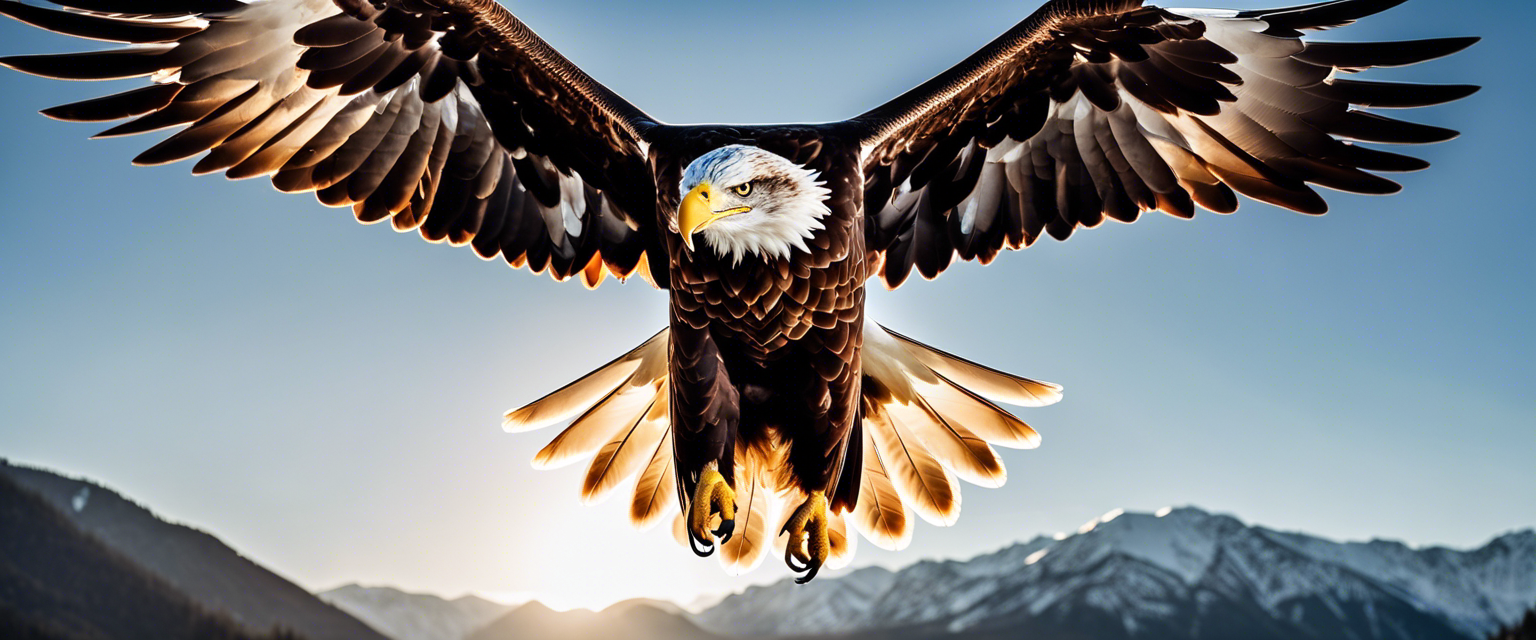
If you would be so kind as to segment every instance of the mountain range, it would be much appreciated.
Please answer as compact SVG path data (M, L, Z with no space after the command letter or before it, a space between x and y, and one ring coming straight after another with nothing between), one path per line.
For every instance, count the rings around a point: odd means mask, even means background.
M695 614L661 601L631 600L600 611L556 612L536 602L511 607L471 596L451 600L389 588L346 585L314 596L244 557L206 533L160 520L150 511L97 484L0 462L0 629L7 638L253 637L280 629L284 637L416 640L552 640L601 637L629 640L759 640L771 638L918 639L1037 638L1043 640L1167 640L1232 638L1346 640L1478 640L1518 622L1536 601L1536 530L1506 533L1475 549L1415 548L1394 541L1343 542L1248 525L1233 517L1187 507L1149 514L1114 511L1085 525L1075 535L1037 538L966 560L922 561L896 571L871 566L797 586L789 580L749 588Z
M536 601L518 605L504 605L469 595L450 600L429 594L411 593L390 587L349 585L318 593L322 599L353 615L391 638L405 640L586 640L622 632L617 637L623 640L732 640L700 628L683 608L669 602L647 599L636 599L620 602L596 612L587 610L556 611Z
M750 638L966 638L1118 639L1159 640L1218 638L1380 640L1459 640L1484 637L1519 619L1536 601L1536 531L1505 533L1477 549L1412 548L1396 541L1342 542L1245 524L1233 517L1187 507L1150 514L1111 512L1065 537L1041 537L967 560L923 561L897 571L871 566L802 586L788 581L745 589L694 615L666 602L629 601L604 610L555 613L537 602L512 609L468 640L592 637L597 629L623 629L625 638L745 639ZM398 633L379 627L397 640L446 637Z
M801 589L787 582L747 589L696 616L703 628L737 637L835 635L862 638L978 638L1027 636L1034 638L1314 638L1419 640L1485 637L1536 604L1536 530L1505 534L1474 550L1414 549L1397 542L1340 543L1302 534L1279 532L1192 507L1150 514L1112 512L1065 539L1041 537L966 561L923 561L895 572L869 567Z
M352 615L390 638L417 640L462 640L471 633L484 627L516 608L469 595L450 600L433 595L412 593L389 587L371 587L349 584L317 593L322 600Z

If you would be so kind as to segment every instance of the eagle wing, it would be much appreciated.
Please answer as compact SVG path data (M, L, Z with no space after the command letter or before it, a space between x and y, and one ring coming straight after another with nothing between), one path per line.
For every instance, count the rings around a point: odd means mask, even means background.
M231 179L267 176L284 192L314 192L324 205L351 208L361 223L389 222L399 232L415 231L428 241L470 246L479 255L564 279L578 275L590 287L609 275L666 278L665 257L656 226L654 184L649 179L645 135L655 122L561 56L493 0L81 0L54 0L63 11L0 0L0 13L54 32L131 45L104 52L5 57L0 64L35 75L76 81L148 77L148 87L46 110L45 114L61 120L95 122L134 118L99 134L103 137L182 128L135 159L136 164L157 165L204 154L194 173L224 172Z
M1386 118L1356 107L1401 108L1441 104L1473 94L1477 87L1369 82L1343 77L1367 68L1408 65L1454 53L1476 42L1476 37L1381 43L1333 43L1302 40L1303 31L1335 28L1399 4L1405 0L1343 0L1265 11L1169 10L1142 6L1141 0L1054 0L965 61L889 103L849 121L863 132L867 245L884 259L876 270L889 288L899 286L913 271L933 279L958 257L988 263L1004 248L1025 248L1044 234L1064 241L1077 227L1096 227L1107 219L1130 223L1152 209L1188 219L1198 206L1222 214L1238 209L1236 193L1303 213L1322 214L1328 207L1310 185L1363 194L1395 194L1400 185L1371 172L1418 171L1428 163L1354 143L1412 144L1440 142L1456 136L1454 131Z

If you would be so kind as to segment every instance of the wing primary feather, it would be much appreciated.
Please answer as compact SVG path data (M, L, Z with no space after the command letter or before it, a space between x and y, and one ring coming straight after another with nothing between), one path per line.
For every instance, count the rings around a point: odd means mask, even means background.
M900 340L913 356L942 375L956 381L959 386L970 389L983 396L1013 405L1036 407L1053 404L1061 399L1062 386L1052 383L1039 381L1009 374L943 351L927 345L877 324L878 330L883 331Z
M668 496L675 495L672 489L675 484L670 426L668 426L662 438L657 444L650 460L638 478L631 504L631 524L642 530L647 530L659 522L664 514Z
M165 49L149 49L133 48L79 53L26 55L0 58L0 66L5 66L21 72L47 78L67 80L112 80L148 76L164 69L175 68L184 62L181 57Z
M640 368L643 359L648 355L655 357L658 352L664 359L668 332L663 330L635 349L613 360L583 377L523 407L508 412L506 416L505 429L510 432L521 432L545 427L568 419L590 407L622 384Z
M106 122L146 114L166 107L180 94L185 85L174 84L158 84L107 96L53 107L40 111L43 115L58 120L76 122Z
M1386 82L1374 82L1344 79L1337 79L1332 82L1306 89L1310 93L1335 100L1365 107L1380 108L1414 108L1441 105L1468 97L1478 92L1481 87L1470 85L1438 85Z
M1397 120L1371 113L1352 110L1338 121L1328 125L1329 132L1343 137L1362 141L1395 144L1428 144L1447 141L1455 138L1459 135L1456 131L1444 128Z
M1255 18L1262 19L1273 28L1296 29L1311 29L1343 26L1355 20L1384 11L1401 4L1407 0L1334 0L1325 2L1319 2L1302 6L1277 9L1242 11L1236 15L1241 18Z
M1409 41L1365 43L1340 43L1309 41L1305 49L1293 57L1298 60L1316 65L1346 69L1360 69L1372 67L1392 67L1412 65L1451 55L1467 49L1481 40L1477 37L1456 37Z
M596 504L611 494L612 490L640 468L641 464L647 462L666 433L665 419L654 419L652 415L658 404L666 402L664 391L659 389L651 393L649 401L639 413L635 415L627 428L623 428L608 442L599 449L588 469L582 489L582 501L586 504Z
M865 428L873 433L882 460L889 462L895 484L905 504L911 504L922 518L938 526L951 526L959 516L959 495L955 480L907 429L878 403L866 403Z
M0 15L5 15L27 24L58 33L93 40L127 43L158 43L174 41L201 31L201 27L169 22L152 22L117 19L86 14L51 10L20 3L22 2L0 2Z
M873 435L866 428L861 439L861 445L864 449L862 474L858 501L851 520L855 528L875 545L886 550L897 551L905 548L910 543L912 534L912 523L906 508L889 475L876 447Z
M960 414L953 420L936 410L920 393L911 403L889 403L886 408L893 420L898 420L919 438L923 445L948 471L962 480L988 488L1000 488L1006 482L1006 473L995 451L983 440L962 425L970 415Z

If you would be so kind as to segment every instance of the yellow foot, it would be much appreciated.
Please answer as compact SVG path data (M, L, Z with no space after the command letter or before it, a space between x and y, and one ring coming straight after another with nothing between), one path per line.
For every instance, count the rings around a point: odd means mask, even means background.
M716 538L721 545L730 539L734 529L735 506L735 493L716 469L705 469L697 485L689 511L688 531L692 550L701 557L707 557L714 552ZM719 527L711 531L708 525L716 514L721 518Z
M797 508L780 533L789 535L785 553L785 562L794 572L806 574L796 579L797 584L805 584L814 578L830 554L831 546L829 537L828 508L827 500L822 492L816 491Z

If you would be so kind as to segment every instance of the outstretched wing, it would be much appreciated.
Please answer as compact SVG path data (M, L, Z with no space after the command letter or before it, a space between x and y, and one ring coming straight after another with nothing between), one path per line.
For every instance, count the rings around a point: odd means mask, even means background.
M1475 37L1381 43L1331 43L1302 40L1303 31L1334 28L1401 3L1405 0L1341 0L1267 11L1169 10L1141 6L1141 0L1054 0L969 59L893 101L850 121L864 134L868 247L884 256L878 271L890 288L902 284L914 268L926 278L937 277L955 258L990 262L1002 249L1027 247L1044 233L1063 241L1078 227L1095 227L1107 219L1130 222L1151 209L1187 218L1199 207L1226 214L1239 207L1235 193L1305 213L1323 214L1327 204L1309 185L1365 194L1395 194L1400 185L1372 173L1426 169L1424 161L1353 144L1357 141L1413 145L1449 140L1456 132L1382 117L1356 107L1398 108L1428 106L1458 99L1477 91L1473 86L1395 84L1347 79L1344 75L1370 68L1408 65L1454 53L1476 42Z
M643 259L665 260L655 225L655 192L647 167L645 134L653 120L576 68L493 0L55 0L63 11L0 0L0 13L52 31L91 39L130 43L129 47L99 52L8 57L0 63L26 73L74 81L148 77L145 88L43 111L58 120L97 122L134 118L100 134L115 136L182 127L134 161L149 166L205 154L194 167L196 173L222 172L234 179L268 176L285 192L314 192L325 205L350 208L364 224L389 220L396 231L418 231L426 240L472 246L476 254L564 279L578 274L591 287L610 273L622 278L637 272L666 279L666 268L649 271Z

